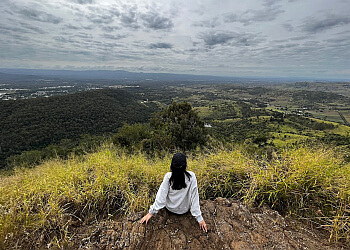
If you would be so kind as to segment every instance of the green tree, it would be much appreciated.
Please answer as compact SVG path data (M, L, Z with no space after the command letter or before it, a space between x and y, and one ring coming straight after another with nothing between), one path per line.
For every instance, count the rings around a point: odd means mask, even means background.
M174 102L163 110L159 112L151 119L150 123L151 127L155 130L155 135L164 135L168 137L165 143L168 144L167 147L178 148L184 150L190 150L194 149L198 146L201 146L205 144L207 140L207 133L204 126L204 122L200 118L196 111L193 110L191 105L187 102L178 103ZM154 140L157 137L153 137ZM158 140L162 140L159 137Z
M151 133L150 128L148 124L142 124L138 123L130 125L125 123L119 130L117 134L115 134L112 138L113 143L117 145L131 149L137 148L143 140L150 139L151 135Z

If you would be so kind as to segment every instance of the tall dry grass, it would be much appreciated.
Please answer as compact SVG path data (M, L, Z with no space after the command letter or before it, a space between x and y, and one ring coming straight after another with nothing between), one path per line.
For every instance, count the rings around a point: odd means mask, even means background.
M62 247L70 246L73 226L78 226L84 223L91 223L97 220L115 217L138 211L146 211L153 201L156 193L165 173L169 171L171 155L151 158L141 153L130 154L106 144L95 153L89 154L83 159L53 160L44 163L32 169L16 169L14 175L0 177L0 248L29 246L36 247L46 244ZM243 147L227 150L220 150L205 155L189 156L188 169L196 173L201 199L216 197L234 197L242 200L248 204L267 204L285 214L291 214L318 224L330 231L332 240L344 239L349 241L350 165L343 161L342 156L329 149L321 148L300 147L285 149L272 157L258 158L249 156Z
M304 146L300 146L296 148L291 148L283 150L271 160L264 159L254 162L255 170L251 177L250 184L243 197L246 203L252 203L267 204L284 214L291 214L305 221L311 221L321 227L330 231L330 239L336 241L340 239L350 240L349 236L350 222L350 164L344 161L344 155L340 154L332 149L323 147L312 148Z

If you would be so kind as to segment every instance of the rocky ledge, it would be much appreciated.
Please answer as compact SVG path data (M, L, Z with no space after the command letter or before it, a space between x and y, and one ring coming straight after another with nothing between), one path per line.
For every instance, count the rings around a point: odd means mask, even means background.
M283 217L277 212L267 207L255 208L249 208L237 200L218 198L214 200L201 201L201 210L208 227L207 233L200 230L198 224L190 214L180 215L168 214L165 210L161 210L156 216L152 217L147 226L141 225L139 221L143 214L137 213L117 221L104 221L94 225L81 228L73 238L74 242L74 248L87 249L240 249L244 250L255 249L346 249L350 247L339 244L329 243L327 234L297 221Z

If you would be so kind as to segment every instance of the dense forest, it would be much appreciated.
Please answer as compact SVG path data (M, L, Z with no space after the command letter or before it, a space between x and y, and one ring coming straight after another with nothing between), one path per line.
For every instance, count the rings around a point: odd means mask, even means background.
M0 167L4 166L6 158L12 155L21 153L23 151L41 149L51 144L58 144L64 139L75 140L80 139L82 134L97 135L104 135L117 132L123 123L145 122L150 118L152 113L158 110L157 105L152 103L142 104L134 95L123 90L109 89L105 89L53 97L11 101L0 101Z

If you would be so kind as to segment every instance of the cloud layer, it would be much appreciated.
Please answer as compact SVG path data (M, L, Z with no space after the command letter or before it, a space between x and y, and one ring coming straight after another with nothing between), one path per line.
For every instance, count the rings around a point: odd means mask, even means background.
M120 69L136 71L208 74L234 76L296 76L350 79L350 2L341 0L330 1L326 0L247 0L243 2L204 0L200 1L170 0L159 1L151 0L132 0L128 1L112 0L59 0L55 1L33 0L1 0L0 5L0 67L55 68L80 69Z

